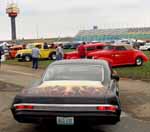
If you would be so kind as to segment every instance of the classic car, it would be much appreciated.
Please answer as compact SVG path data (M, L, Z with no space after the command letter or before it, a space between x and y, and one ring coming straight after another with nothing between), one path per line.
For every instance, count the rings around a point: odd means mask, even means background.
M82 60L68 60L56 61L49 65L39 84L35 85L30 88L26 88L17 95L16 96L12 104L11 109L12 113L14 117L18 122L25 123L38 123L47 122L52 125L52 124L63 125L72 125L89 124L93 125L106 124L115 124L120 121L121 108L120 104L119 95L119 87L117 82L119 81L119 76L112 74L111 70L107 62L103 60L92 60L84 59Z
M23 45L15 45L9 48L9 54L10 58L15 58L18 50L22 50L24 48Z
M90 43L85 45L84 44L86 51L86 55L87 57L89 53L101 50L102 49L104 45L107 45L104 43ZM76 51L68 52L64 54L64 59L80 59L80 57L77 50Z
M38 46L38 47L40 50L40 54L39 58L42 59L46 59L55 60L56 58L56 49L52 48L45 49L44 47L44 43L30 43L32 44L28 44L26 47L26 49L24 49L17 51L16 57L18 60L19 61L27 61L27 62L32 60L32 48L36 46Z
M139 47L139 50L146 50L150 51L150 43L146 43L145 45Z
M133 48L131 48L133 47L127 44L113 44L115 45L110 45L104 46L103 50L95 52L89 53L87 58L92 59L92 58L95 59L103 59L107 61L113 66L130 65L135 65L139 66L143 65L143 63L148 61L148 57L142 52Z

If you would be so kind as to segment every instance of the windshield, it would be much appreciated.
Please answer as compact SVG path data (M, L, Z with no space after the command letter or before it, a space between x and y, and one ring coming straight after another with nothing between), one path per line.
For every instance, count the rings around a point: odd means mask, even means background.
M43 81L62 80L77 80L98 81L102 81L103 83L104 79L104 70L102 66L92 65L87 66L89 65L54 65L56 66L49 67L49 69L47 70L45 75Z
M28 44L26 47L26 49L30 49L34 48L34 45L32 44Z

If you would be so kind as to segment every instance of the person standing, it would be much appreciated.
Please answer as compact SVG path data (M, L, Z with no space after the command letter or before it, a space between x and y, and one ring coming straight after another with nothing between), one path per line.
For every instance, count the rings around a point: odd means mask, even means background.
M44 49L49 49L47 42L45 42L44 45Z
M62 47L62 43L61 45L60 43L56 49L56 60L62 60L64 56L64 52Z
M2 50L0 48L0 65L1 67L1 62L2 54Z
M82 59L86 57L86 50L84 46L86 43L84 42L80 44L77 48L78 53L80 58Z
M40 51L38 47L39 46L35 46L32 50L32 68L34 69L38 69L38 61L40 53Z
M4 56L4 51L2 47L0 47L0 65L1 67L2 59L3 54Z

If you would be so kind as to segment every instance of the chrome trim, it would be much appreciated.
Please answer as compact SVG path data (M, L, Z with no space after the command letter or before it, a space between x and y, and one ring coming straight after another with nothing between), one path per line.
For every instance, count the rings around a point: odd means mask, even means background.
M71 111L81 112L84 111L91 112L100 111L96 109L98 108L96 107L101 106L115 106L117 108L119 107L115 105L103 104L34 104L26 103L22 103L20 104L15 104L13 105L15 109L16 106L22 105L26 106L30 105L33 106L33 110L40 111L61 111L59 112L64 111L68 112ZM26 110L28 109L23 109ZM19 111L21 110L16 110Z

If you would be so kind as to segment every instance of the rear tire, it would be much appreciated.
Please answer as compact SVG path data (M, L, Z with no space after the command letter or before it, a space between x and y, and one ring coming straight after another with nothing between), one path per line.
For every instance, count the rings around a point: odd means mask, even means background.
M150 51L150 48L147 50Z
M24 56L24 60L27 62L31 61L31 57L29 55L25 55L27 56Z
M135 61L135 65L138 66L142 66L143 64L143 59L141 57L137 57Z
M50 60L56 60L56 53L54 52L50 54L49 57Z

